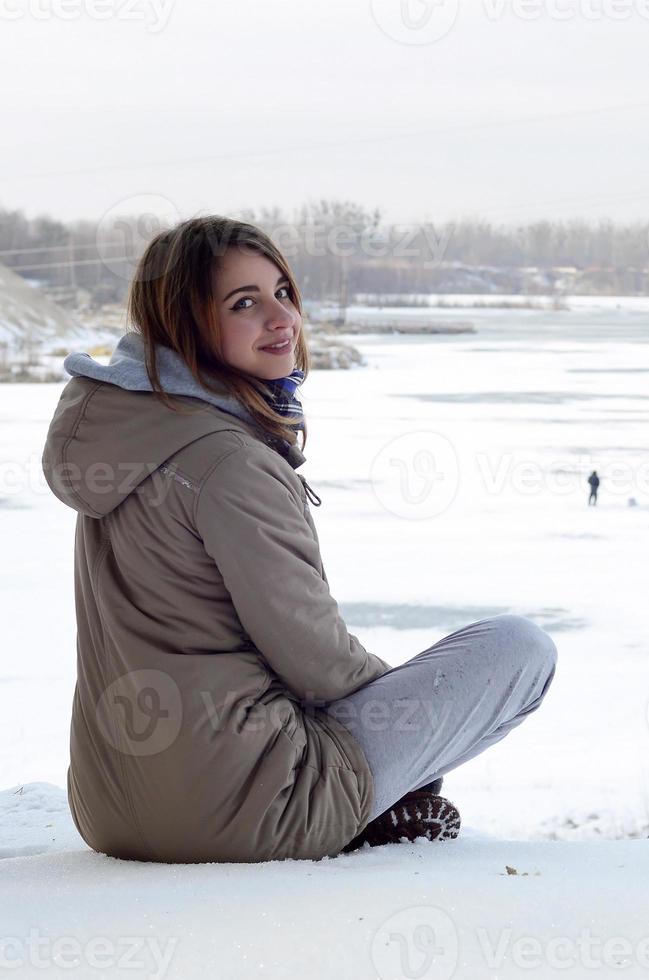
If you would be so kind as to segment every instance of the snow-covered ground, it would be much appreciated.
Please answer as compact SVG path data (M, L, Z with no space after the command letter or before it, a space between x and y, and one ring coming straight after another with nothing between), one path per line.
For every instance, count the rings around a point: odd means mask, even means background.
M357 305L347 306L346 315L348 323L370 324L376 320L429 321L452 321L458 316L463 320L479 318L483 312L487 323L494 324L493 313L502 313L511 308L519 316L528 313L534 316L539 311L546 311L554 318L557 312L576 314L572 319L573 325L578 323L580 314L598 315L602 313L625 314L649 314L649 296L561 295L521 293L413 293L403 297L413 306L369 305L376 300L370 294L356 294ZM305 305L312 320L330 320L340 312L334 301L324 304L311 301ZM385 303L398 302L400 296L386 294ZM563 307L562 312L555 309L557 303Z
M484 305L496 307L503 305L507 306L519 304L523 307L530 305L552 309L556 296L549 294L495 293L443 293L411 294L410 299L427 304L434 309L440 304L467 308ZM629 310L649 313L649 296L561 295L560 299L570 310L581 311L608 310ZM369 296L362 294L357 294L359 301L367 300ZM407 309L416 311L417 308L404 308L398 312L403 312ZM383 311L389 311L391 307L384 307ZM359 312L366 307L358 307ZM430 309L425 311L430 315Z
M0 385L0 577L5 641L0 691L0 902L4 903L0 967L20 960L24 976L40 976L39 954L53 976L118 976L130 966L141 976L192 977L209 970L220 977L463 978L538 976L646 976L649 970L649 649L646 578L649 550L649 325L645 311L479 311L477 336L354 336L368 365L348 371L312 371L301 391L309 427L303 473L324 503L313 510L330 585L351 631L369 648L396 666L464 623L500 612L522 612L549 630L559 649L558 673L541 709L490 750L446 776L443 790L461 809L464 827L457 842L388 845L318 862L274 862L264 865L159 866L118 861L91 852L74 830L65 799L69 716L76 667L72 551L75 515L52 497L39 469L46 429L63 385ZM588 507L586 477L595 468L602 479L598 507Z
M507 841L467 829L456 841L387 845L316 862L292 861L245 864L162 865L120 861L85 850L70 828L63 791L38 783L26 787L20 796L0 794L1 815L13 818L14 838L40 840L44 852L0 862L3 910L0 967L20 977L126 977L236 980L326 978L330 980L467 980L566 977L570 980L618 975L630 978L646 977L649 969L649 925L646 914L649 849L646 841L546 842Z

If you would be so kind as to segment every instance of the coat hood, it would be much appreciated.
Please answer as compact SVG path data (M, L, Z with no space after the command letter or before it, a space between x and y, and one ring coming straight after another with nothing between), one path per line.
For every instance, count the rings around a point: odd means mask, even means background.
M82 376L109 383L130 391L153 391L146 368L144 343L141 336L134 332L128 332L119 339L108 365L101 365L86 353L71 353L65 358L63 365L66 372L74 377ZM197 382L188 366L178 353L164 346L156 345L156 359L161 385L167 394L199 398L245 421L254 426L254 420L246 408L223 385L221 394L213 394ZM214 385L218 388L218 378Z
M144 345L139 333L129 332L121 337L107 365L100 364L87 353L71 353L64 359L63 366L72 377L63 390L49 428L42 458L43 473L52 492L65 504L90 517L100 518L114 510L144 480L156 472L163 463L186 445L208 434L225 429L243 429L254 434L277 450L295 470L306 460L299 447L262 431L249 412L222 383L222 392L212 393L199 384L180 355L168 348L156 345L156 357L160 382L164 391L180 403L184 414L173 411L151 394L153 390L146 368Z

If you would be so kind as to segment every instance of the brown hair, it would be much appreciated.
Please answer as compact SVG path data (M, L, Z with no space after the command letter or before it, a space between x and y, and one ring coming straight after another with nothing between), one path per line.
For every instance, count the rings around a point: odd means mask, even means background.
M263 396L263 381L225 362L222 355L221 334L214 289L219 269L219 263L228 247L246 247L255 249L273 261L290 282L288 288L291 301L302 316L302 302L298 287L287 261L269 237L257 226L220 216L209 215L186 220L156 235L149 243L140 259L129 289L126 306L127 317L144 343L147 372L154 392L171 409L182 412L161 387L155 356L155 344L172 349L183 358L197 382L212 392L221 394L224 383L232 394L249 410L257 424L269 434L296 444L299 420L286 417L275 411ZM302 327L295 345L295 365L307 376L309 369L309 354ZM302 449L306 442L306 421L302 420ZM205 372L217 378L221 385L213 387Z

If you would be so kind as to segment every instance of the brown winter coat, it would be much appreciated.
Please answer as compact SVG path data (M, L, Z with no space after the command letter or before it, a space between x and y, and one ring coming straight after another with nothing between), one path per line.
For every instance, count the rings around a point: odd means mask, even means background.
M333 856L366 826L373 801L372 776L363 752L346 728L327 715L321 705L349 694L391 669L348 632L330 592L303 483L287 460L254 427L213 405L178 395L177 403L197 410L191 415L176 414L150 392L135 391L77 376L65 386L50 426L42 460L47 482L58 498L78 512L75 541L75 596L77 623L77 678L71 718L68 796L75 825L93 849L116 857L169 862L226 861L243 862Z

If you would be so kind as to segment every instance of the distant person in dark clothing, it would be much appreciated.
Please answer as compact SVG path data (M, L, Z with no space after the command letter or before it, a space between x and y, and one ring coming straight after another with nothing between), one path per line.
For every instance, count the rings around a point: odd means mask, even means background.
M600 481L596 471L594 469L588 479L591 489L588 501L589 506L592 500L595 506L597 502L597 494Z

